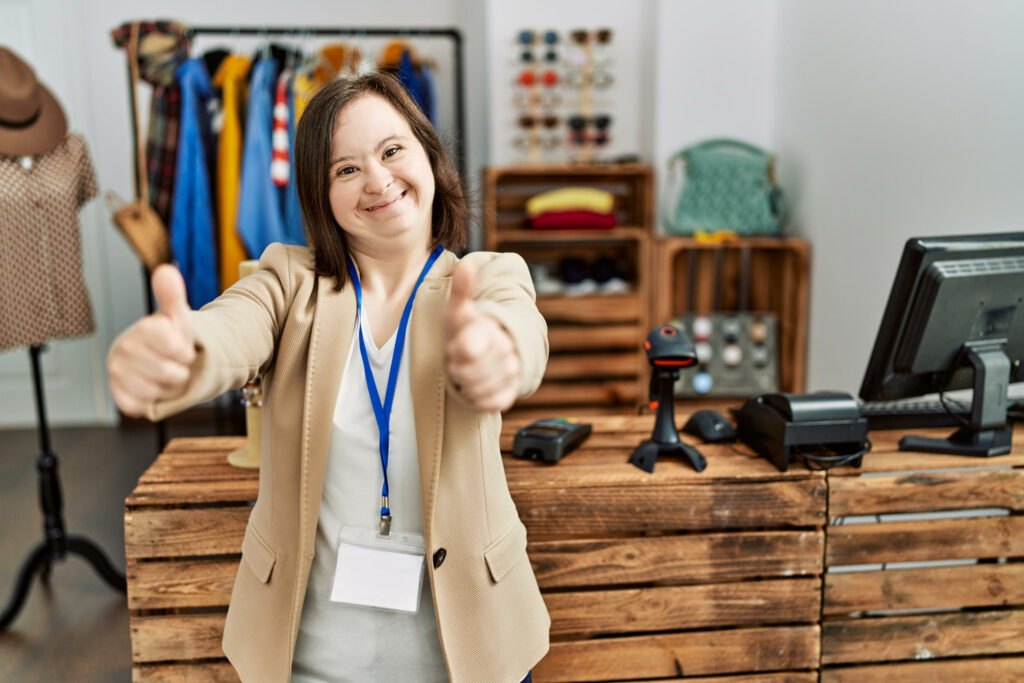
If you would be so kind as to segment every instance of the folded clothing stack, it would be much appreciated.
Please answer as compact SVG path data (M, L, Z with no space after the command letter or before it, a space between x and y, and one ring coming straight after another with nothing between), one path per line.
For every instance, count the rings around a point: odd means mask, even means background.
M566 187L534 195L526 202L527 226L536 229L613 229L617 223L616 217L612 210L614 203L614 196L608 191L587 187Z
M538 296L551 296L564 295L575 296L591 294L624 294L633 290L627 279L629 275L629 266L624 262L601 255L592 261L570 256L562 259L557 264L541 263L531 263L530 268L536 291Z

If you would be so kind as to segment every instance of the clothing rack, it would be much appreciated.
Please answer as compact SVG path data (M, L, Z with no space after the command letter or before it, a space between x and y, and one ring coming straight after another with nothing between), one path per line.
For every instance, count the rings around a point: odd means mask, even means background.
M189 38L197 35L248 36L288 36L297 38L333 36L370 37L434 37L449 38L452 42L454 61L454 74L456 146L456 163L464 184L467 183L465 149L465 118L464 99L463 50L461 33L457 29L425 28L375 28L248 26L189 26L185 32Z
M188 26L184 34L190 38L200 35L217 36L286 36L298 39L329 36L374 37L438 37L450 39L452 43L454 66L455 121L456 137L455 141L456 165L465 185L467 181L467 173L465 153L465 112L462 35L457 29L429 28L360 28L304 26ZM157 453L162 450L167 441L165 419L156 423ZM146 288L146 311L151 314L155 311L155 300L148 284ZM141 184L141 175L146 170L135 168L136 197ZM129 68L129 91L132 98L136 97ZM143 133L132 127L133 140ZM144 280L148 283L149 272L143 267Z

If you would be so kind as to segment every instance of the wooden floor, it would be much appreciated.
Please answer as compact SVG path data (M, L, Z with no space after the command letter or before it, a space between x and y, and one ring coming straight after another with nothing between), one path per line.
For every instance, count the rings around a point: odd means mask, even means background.
M9 629L0 635L0 681L32 683L46 681L124 682L132 680L128 614L125 597L109 587L85 560L73 554L53 568L49 588L35 578L24 606ZM60 460L59 470L64 496L64 516L68 535L86 536L107 554L115 568L123 574L125 565L123 523L124 501L145 469L151 464L157 453L156 429L150 423L136 423L120 428L68 428L51 430L52 448ZM7 604L20 568L32 550L44 540L35 463L40 451L38 432L34 429L0 430L0 610ZM217 416L190 416L168 421L168 437L245 433L237 415Z

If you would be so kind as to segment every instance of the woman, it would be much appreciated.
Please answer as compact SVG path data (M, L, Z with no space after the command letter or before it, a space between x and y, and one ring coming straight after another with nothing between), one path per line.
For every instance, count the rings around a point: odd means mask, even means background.
M429 123L394 79L381 74L327 84L310 102L297 129L295 167L310 249L272 244L262 255L259 269L198 312L189 312L180 273L165 265L152 275L160 311L135 323L114 342L108 361L111 391L123 412L156 420L235 387L258 374L263 382L263 432L259 494L248 523L224 632L223 649L243 680L520 681L547 651L550 621L525 552L526 535L508 491L499 451L500 411L538 387L547 359L546 326L534 303L534 293L524 261L513 254L473 253L460 260L440 246L461 247L467 209L458 179Z

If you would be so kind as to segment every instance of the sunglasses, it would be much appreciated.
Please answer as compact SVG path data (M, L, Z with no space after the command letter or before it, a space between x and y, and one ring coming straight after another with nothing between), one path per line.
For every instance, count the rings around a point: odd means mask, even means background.
M581 69L577 69L566 72L564 80L566 84L572 87L582 87L584 83L588 83L596 88L604 88L608 87L614 83L614 77L611 72L601 69L595 69L589 72L585 72Z
M597 30L592 33L582 29L575 30L570 33L570 37L573 42L582 46L592 41L596 44L607 44L611 42L612 36L612 30L607 28Z
M559 77L556 71L549 69L545 70L538 75L534 70L529 69L522 70L517 78L517 84L525 87L529 87L538 84L538 83L547 87L551 87L556 86L559 82Z
M534 116L526 114L519 117L518 122L519 126L526 129L530 129L543 126L545 128L551 129L557 127L560 121L558 116L551 114Z
M562 143L562 138L558 135L540 135L532 134L530 135L520 135L513 138L512 142L513 146L523 149L533 146L538 146L548 149L558 148Z
M567 124L570 129L574 131L582 131L589 125L600 131L604 131L608 129L612 122L612 117L605 114L589 117L585 117L581 115L574 115L567 118Z

